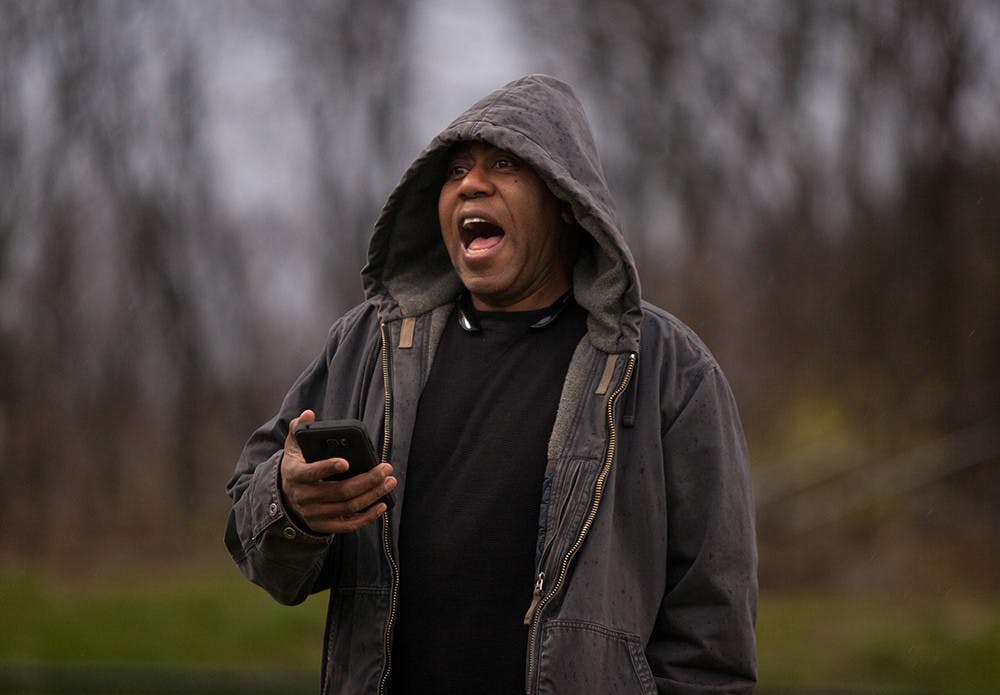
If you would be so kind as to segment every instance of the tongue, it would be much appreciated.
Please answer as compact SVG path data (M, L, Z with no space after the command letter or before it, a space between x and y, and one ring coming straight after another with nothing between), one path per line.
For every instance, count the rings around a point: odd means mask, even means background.
M498 235L494 236L485 236L477 237L468 244L468 249L471 251L476 251L485 250L493 247L499 243L502 238L502 235Z

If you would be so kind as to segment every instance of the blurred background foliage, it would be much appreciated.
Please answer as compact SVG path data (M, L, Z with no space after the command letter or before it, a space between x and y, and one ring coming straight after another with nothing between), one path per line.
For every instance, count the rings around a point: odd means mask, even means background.
M0 664L158 662L229 666L250 663L318 670L322 603L276 610L223 563L224 487L242 442L275 408L290 382L320 348L331 320L361 298L360 272L372 223L394 182L428 139L474 99L524 72L549 72L575 84L593 121L608 178L640 269L644 294L694 327L719 357L741 405L754 464L761 557L761 668L765 685L875 683L936 691L999 692L1000 369L1000 5L988 0L664 1L304 0L298 1L0 0L0 563L3 623L22 626L0 641ZM143 647L128 625L151 623L214 639L179 636ZM181 588L158 604L157 581L177 575ZM13 670L20 688L37 673ZM245 628L276 636L248 641ZM300 625L286 611L311 611Z

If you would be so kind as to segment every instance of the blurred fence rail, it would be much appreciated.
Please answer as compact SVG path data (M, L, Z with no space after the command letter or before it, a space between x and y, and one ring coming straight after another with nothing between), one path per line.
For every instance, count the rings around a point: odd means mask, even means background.
M768 468L757 476L757 507L762 520L792 534L804 534L887 499L905 496L922 487L938 482L969 468L1000 460L1000 419L991 417L967 428L927 442L891 457L877 457L858 442L846 437L835 437L816 445L796 458Z

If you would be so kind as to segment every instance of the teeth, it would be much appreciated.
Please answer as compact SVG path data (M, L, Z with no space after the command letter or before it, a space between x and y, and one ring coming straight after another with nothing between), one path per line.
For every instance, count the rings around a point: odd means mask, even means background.
M487 220L478 217L466 218L462 223L462 228L468 230L472 224L483 223L488 224Z

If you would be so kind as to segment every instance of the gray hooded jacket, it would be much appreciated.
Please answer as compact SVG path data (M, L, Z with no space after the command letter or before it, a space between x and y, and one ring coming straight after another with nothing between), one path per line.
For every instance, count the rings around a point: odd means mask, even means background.
M755 680L756 555L747 450L732 393L713 356L691 331L666 312L641 301L634 261L624 242L583 110L567 85L537 74L517 80L478 102L437 136L405 173L376 224L363 277L367 300L333 323L325 350L295 382L276 416L251 435L228 487L233 503L226 534L227 547L242 571L281 603L296 604L315 591L331 590L323 660L323 693L384 693L391 669L393 629L400 576L397 560L399 508L356 533L318 537L298 527L286 510L279 491L279 466L290 421L308 407L322 419L359 417L381 444L381 456L395 466L397 505L405 505L407 460L418 400L433 360L437 342L461 287L440 237L436 206L448 147L460 141L482 140L515 154L533 167L557 197L568 202L587 239L574 270L574 295L588 314L588 332L572 356L549 444L539 528L534 599L525 609L529 632L524 680L527 693L732 693L753 691Z

